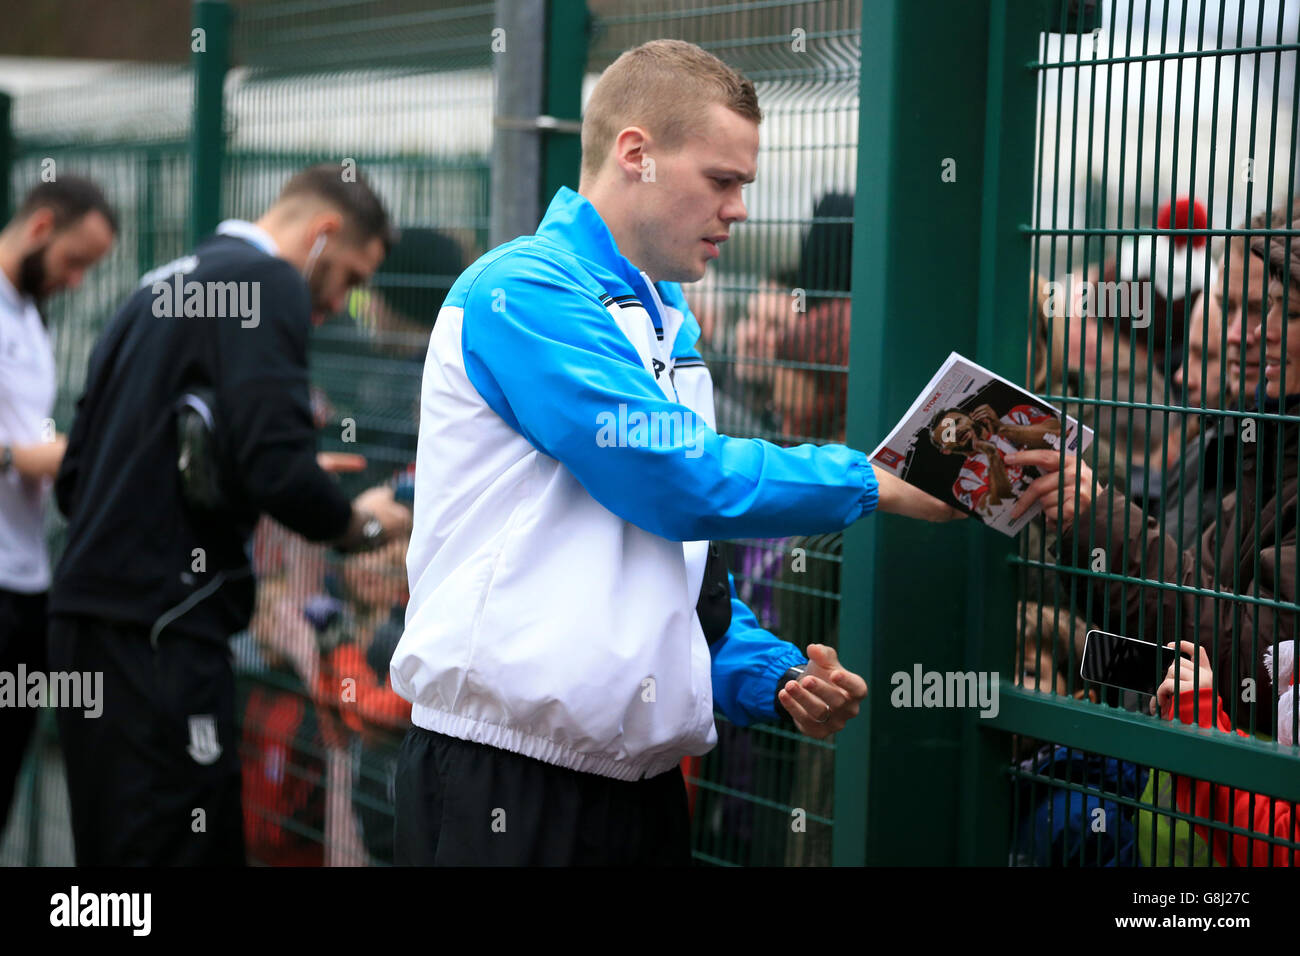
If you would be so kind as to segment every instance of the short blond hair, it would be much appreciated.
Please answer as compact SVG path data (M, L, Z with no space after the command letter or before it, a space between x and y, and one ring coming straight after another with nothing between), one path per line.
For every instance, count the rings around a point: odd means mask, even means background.
M620 131L632 125L643 127L662 148L678 148L700 125L708 105L718 102L744 118L760 124L762 116L752 82L714 56L692 43L660 38L623 52L604 72L593 90L581 123L582 173L589 176L598 172Z

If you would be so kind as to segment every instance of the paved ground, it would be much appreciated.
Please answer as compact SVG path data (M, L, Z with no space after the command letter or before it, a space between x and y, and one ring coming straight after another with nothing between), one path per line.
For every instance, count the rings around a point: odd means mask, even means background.
M0 866L73 866L74 858L67 792L62 760L58 748L52 711L44 713L26 763L18 781L16 797L9 824L0 841ZM33 822L33 801L39 809Z

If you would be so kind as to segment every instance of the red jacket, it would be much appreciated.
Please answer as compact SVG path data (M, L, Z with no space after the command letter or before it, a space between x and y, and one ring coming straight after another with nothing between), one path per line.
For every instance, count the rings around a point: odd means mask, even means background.
M1300 821L1293 833L1294 804L1221 785L1176 776L1176 803L1181 812L1190 814L1193 803L1192 786L1195 786L1194 804L1197 817L1230 824L1238 828L1271 835L1288 841L1300 838ZM1214 858L1220 865L1252 866L1300 866L1300 850L1288 851L1287 847L1216 830L1212 837L1205 826L1196 826L1196 833L1211 846ZM1179 694L1180 721L1207 727L1215 726L1223 732L1233 732L1229 719L1209 686L1201 686L1198 691L1187 690ZM1163 707L1166 720L1172 716L1172 700ZM1217 710L1214 723L1210 716L1212 709ZM1249 736L1245 731L1238 730L1238 735ZM1213 809L1207 817L1207 808Z
M397 695L392 689L386 673L382 681L377 680L366 660L364 651L356 644L346 643L338 646L322 663L319 679L319 702L328 705L329 712L336 712L351 731L365 733L377 730L404 730L410 723L411 704ZM347 700L341 700L341 683L344 678L353 679L352 694Z

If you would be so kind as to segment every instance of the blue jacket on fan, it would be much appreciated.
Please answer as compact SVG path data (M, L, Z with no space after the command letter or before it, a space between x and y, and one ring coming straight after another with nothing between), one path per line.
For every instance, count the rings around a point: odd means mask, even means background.
M407 561L411 597L404 632L391 663L392 686L412 704L413 724L574 769L626 780L654 776L715 745L714 704L738 724L776 720L776 685L788 667L806 660L796 647L763 630L732 590L732 625L710 646L696 614L709 540L840 530L875 508L878 484L865 454L840 445L785 447L715 433L711 377L695 346L700 330L675 282L652 282L619 252L607 226L587 199L565 187L554 198L536 234L508 242L481 257L453 284L432 333L423 376L412 535Z

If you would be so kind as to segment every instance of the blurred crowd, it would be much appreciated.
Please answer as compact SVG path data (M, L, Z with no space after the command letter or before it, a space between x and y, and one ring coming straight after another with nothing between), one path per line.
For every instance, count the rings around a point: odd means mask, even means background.
M1122 242L1113 257L1056 283L1035 279L1037 334L1031 343L1028 378L1034 390L1096 430L1096 440L1077 466L1068 465L1048 494L1065 493L1058 520L1027 534L1017 650L1018 679L1023 686L1269 739L1294 747L1293 653L1296 634L1296 508L1297 412L1300 345L1300 243L1288 241L1286 231L1300 228L1300 203L1290 200L1241 222L1213 242L1204 208L1193 197L1179 197L1160 209L1156 236ZM1018 799L1022 862L1098 865L1292 865L1291 854L1272 840L1293 840L1293 806L1267 798L1025 738L1016 741L1023 779ZM1183 654L1154 695L1085 684L1077 674L1090 627L1177 648ZM1146 314L1108 315L1080 294L1117 281L1146 283ZM1220 827L1188 825L1123 804L1124 799L1204 817ZM1086 784L1100 792L1088 793L1049 786L1060 778ZM1224 824L1257 831L1259 839L1225 836ZM1068 312L1052 305L1062 292L1071 297ZM1092 825L1099 811L1113 824L1099 829Z
M1022 588L1015 643L1017 682L1025 687L1292 742L1294 613L1274 607L1252 616L1232 596L1263 593L1281 605L1295 604L1296 409L1282 376L1300 367L1300 332L1283 342L1291 318L1300 317L1300 270L1285 231L1300 229L1300 203L1287 203L1243 221L1219 238L1196 199L1180 196L1159 210L1155 234L1123 241L1099 264L1050 276L1041 264L1030 282L1030 337L1023 385L1092 429L1096 437L1071 477L1093 512L1073 527L1053 509L1021 539ZM389 684L389 662L403 631L407 594L405 534L372 551L350 554L309 542L264 516L255 533L252 563L260 585L251 624L235 643L241 691L244 833L250 861L273 865L374 865L393 860L393 791L397 752L411 709ZM854 196L832 192L816 200L793 267L764 276L713 274L686 290L713 376L718 431L786 444L845 442ZM1141 864L1270 861L1271 845L1183 824L1133 806L1207 814L1209 820L1276 834L1293 819L1285 804L1252 794L1220 794L1206 784L1037 740L1016 739L1019 862ZM428 324L464 263L461 242L434 230L410 229L388 258L370 291L355 291L314 336L318 370L336 356L349 376L313 387L313 413L323 436L350 418L369 415L369 432L394 422L379 459L389 500L410 506L413 481L415 399ZM708 757L687 760L687 780L712 758L725 785L807 811L807 838L789 841L789 821L742 798L711 794L699 828L748 845L749 860L789 865L830 863L834 750L825 743L770 729L756 733L719 721L720 747ZM731 543L727 557L740 596L764 625L799 646L837 645L842 533ZM1091 626L1160 642L1186 640L1196 689L1168 681L1152 696L1083 686L1077 667ZM321 454L327 470L347 473L367 464L335 451ZM1131 289L1129 308L1116 311L1096 289ZM1115 814L1116 825L1098 832L1088 825L1096 809ZM1144 585L1159 580L1200 588L1200 595ZM1043 785L1064 778L1089 783L1089 791ZM1258 693L1244 702L1232 691L1253 680ZM1026 466L1033 476L1050 477L1051 468Z

